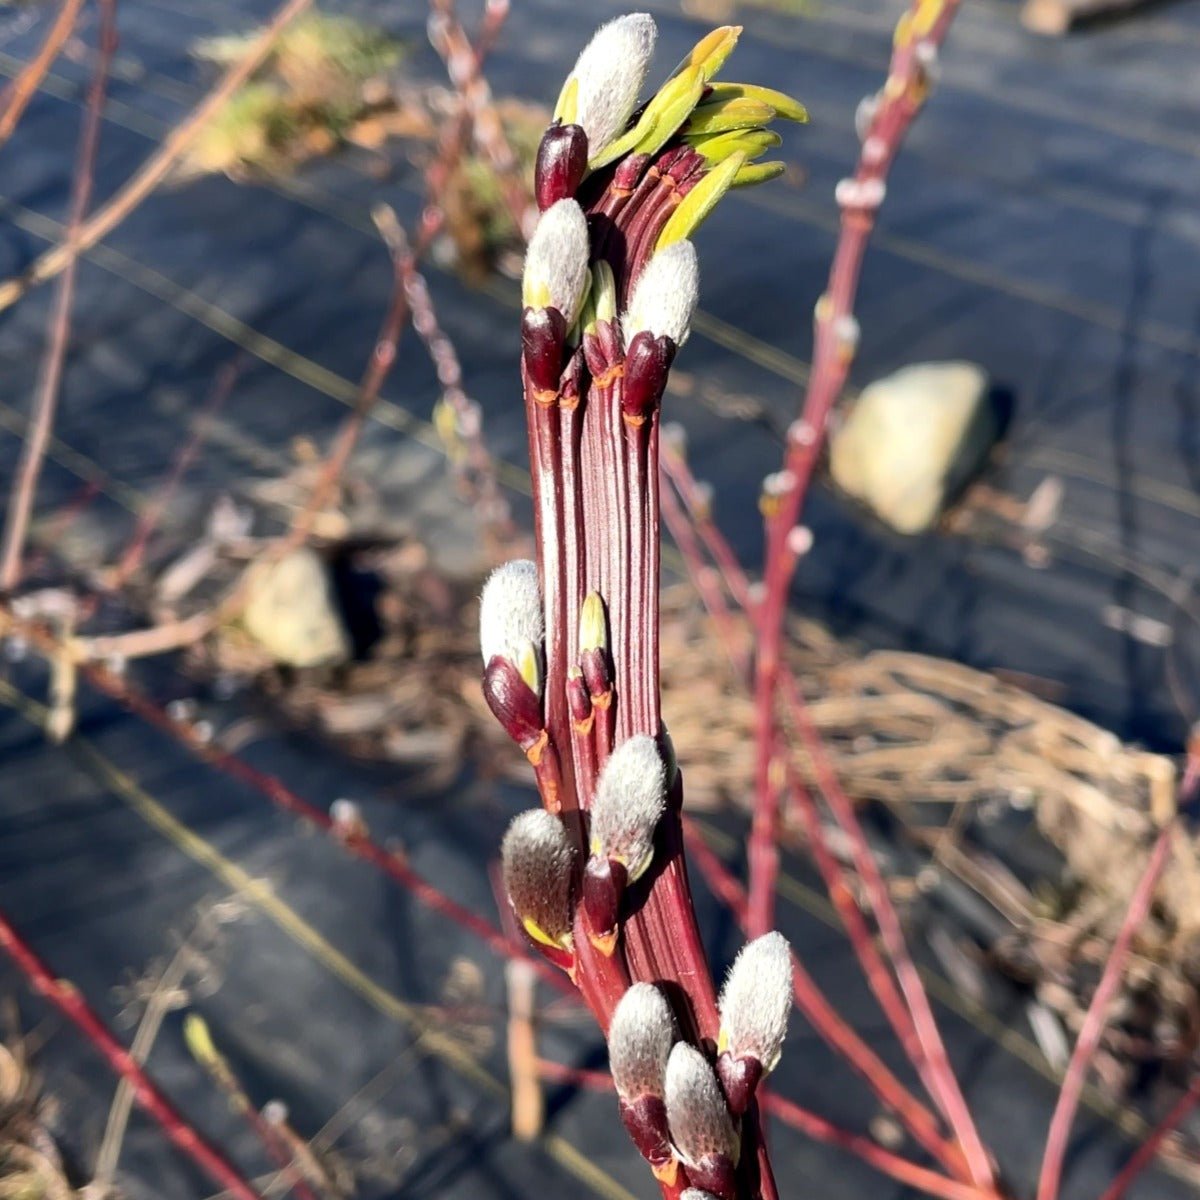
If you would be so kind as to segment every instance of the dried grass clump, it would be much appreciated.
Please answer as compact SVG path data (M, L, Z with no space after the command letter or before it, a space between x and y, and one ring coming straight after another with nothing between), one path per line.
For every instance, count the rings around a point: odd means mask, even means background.
M0 1044L0 1200L72 1200L79 1195L68 1180L62 1161L47 1126L52 1107L43 1094L38 1080L30 1068L23 1047L18 1043L16 1047Z
M386 77L402 59L401 43L348 17L332 16L315 11L290 25L254 79L241 88L195 141L182 166L183 175L218 173L240 176L251 172L280 173L315 155L331 151L346 140L356 123L391 99ZM224 69L246 54L261 32L256 30L246 34L205 39L194 48L197 56Z
M405 84L395 73L404 53L401 42L350 18L314 12L289 26L260 70L228 102L194 141L176 173L179 179L222 173L236 180L277 177L349 145L377 152L395 138L415 144L414 159L423 160L434 154L439 132L456 119L462 97L442 89ZM439 242L442 258L477 283L500 265L518 269L523 242L511 211L512 180L502 180L488 156L469 144L448 178L441 198L446 234ZM498 100L494 110L513 154L518 189L528 191L538 144L549 117L544 107L513 100ZM245 54L260 31L203 40L194 47L197 57L225 69Z

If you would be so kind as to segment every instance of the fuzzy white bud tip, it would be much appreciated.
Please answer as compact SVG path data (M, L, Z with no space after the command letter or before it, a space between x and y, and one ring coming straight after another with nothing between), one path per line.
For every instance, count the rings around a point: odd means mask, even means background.
M690 1044L679 1041L672 1050L666 1067L665 1102L672 1141L685 1164L694 1164L707 1155L723 1155L736 1162L738 1154L739 1140L715 1073L703 1054Z
M530 240L526 255L523 279L523 303L526 307L558 309L570 327L577 316L589 275L589 243L586 219L578 203L572 199L561 199L542 214Z
M626 866L631 881L639 877L649 864L652 856L654 831L665 808L666 768L654 739L646 735L635 735L616 748L605 763L591 810L591 849L593 853L622 862Z
M729 972L719 1002L721 1024L719 1048L730 1052L735 1058L750 1057L758 1060L766 1071L772 1070L779 1061L792 1003L792 965L789 945L779 932L771 932L750 942L742 949Z
M614 1012L608 1036L611 1073L618 1093L624 1100L631 1101L643 1095L663 1098L666 1068L674 1039L674 1022L670 1007L663 993L651 983L639 982L632 985L620 1000Z
M679 1200L716 1200L711 1193L695 1188L689 1188L684 1190Z
M502 842L501 853L503 881L514 911L534 940L553 945L564 945L570 942L571 916L570 892L574 851L562 822L545 810L535 809L519 814L511 823Z
M648 13L635 13L618 18L600 27L580 55L570 76L577 82L574 122L582 127L587 135L589 158L594 158L623 132L636 105L654 50L657 32L655 22Z
M652 256L637 279L622 324L626 348L636 333L646 330L657 337L669 337L678 347L686 343L699 294L699 275L697 255L693 244L684 238L663 248Z
M489 576L482 591L480 613L480 645L485 666L496 655L509 659L517 666L526 646L540 648L544 639L544 617L536 564L530 560L514 560L500 566Z

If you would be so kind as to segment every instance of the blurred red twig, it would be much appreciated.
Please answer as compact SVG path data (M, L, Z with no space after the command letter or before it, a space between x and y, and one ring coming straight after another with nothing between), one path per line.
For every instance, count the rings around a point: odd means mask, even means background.
M106 584L112 591L120 588L139 568L150 538L162 520L184 476L194 461L210 431L217 414L231 395L244 364L244 357L238 356L219 370L190 435L174 459L170 470L153 500L140 514L126 548Z
M80 673L95 687L156 728L163 730L204 762L245 783L276 806L309 823L345 847L350 853L372 864L412 894L421 903L474 934L501 958L526 957L545 980L565 995L577 996L575 989L561 972L536 955L523 955L495 927L464 906L451 899L409 867L402 857L360 833L348 833L323 810L308 802L275 778L201 738L188 724L173 719L155 701L103 665L87 662L80 664ZM0 607L0 635L17 632L49 659L60 653L53 633L39 624L17 620Z
M4 916L0 913L0 946L10 957L34 989L74 1023L118 1075L130 1083L136 1103L160 1125L167 1137L236 1200L260 1200L259 1194L224 1156L194 1129L159 1090L125 1048L115 1038L73 985L57 977L20 936Z
M860 1075L880 1101L897 1116L917 1141L950 1172L959 1174L962 1160L955 1147L945 1141L928 1109L909 1092L877 1055L840 1016L793 953L793 980L796 1003L817 1034ZM684 822L684 834L691 858L716 896L725 903L741 926L745 929L747 908L745 891L689 820Z
M918 1027L879 951L850 888L845 869L831 851L814 803L790 762L784 768L788 791L795 799L816 864L875 997L927 1089L932 1092L933 1075ZM820 737L804 710L798 684L787 663L781 663L780 677L817 777L818 784L836 820L852 845L856 870L867 888L873 911L884 908L897 963L907 963L909 987L915 976L890 899L849 798L845 796L825 753ZM737 645L721 588L714 586L713 570L704 562L692 529L667 488L664 492L663 515L706 606L717 623L721 641L729 648ZM707 548L720 547L727 566L722 574L727 584L749 597L744 573L724 538L708 518ZM682 454L673 454L669 476L684 497L696 497L696 487ZM761 839L751 847L751 879L757 864L761 878L763 844ZM694 523L700 526L694 498L687 507ZM766 852L778 856L776 840L766 843ZM740 656L731 649L737 667ZM771 877L777 869L777 862L771 865Z
M0 557L0 593L11 593L19 583L26 537L42 466L53 428L70 337L70 321L74 300L76 271L73 259L61 280L52 304L47 342L40 369L31 422L9 498ZM83 224L92 195L96 155L109 72L117 41L115 0L101 0L100 55L89 86L74 169L66 230L68 240L75 238ZM1 137L4 118L0 118Z
M1200 1076L1198 1076L1147 1136L1102 1195L1099 1200L1121 1200L1138 1176L1150 1165L1168 1136L1173 1133L1200 1101Z
M316 479L305 503L293 521L290 529L277 548L277 553L283 553L306 540L318 515L327 504L357 444L363 427L396 360L399 340L410 311L403 287L405 266L412 261L412 252L393 211L382 204L374 210L373 217L391 257L393 284L390 301L361 381L352 410L339 429L329 452L319 468Z
M437 154L426 171L427 198L411 245L391 208L377 206L372 215L392 257L394 292L351 413L346 417L320 470L308 500L281 546L285 549L296 546L308 536L315 516L327 503L358 442L363 427L394 364L419 275L416 268L446 222L441 200L465 150L475 114L464 98L461 113L440 139ZM494 464L482 436L480 410L466 398L458 371L458 387L444 383L444 399L455 413L458 431L466 444L483 504L494 504L498 524L503 527L507 514L507 504L497 482ZM467 41L455 86L465 88L478 77L484 58L494 44L509 9L505 0L487 6L474 49ZM448 341L443 335L435 353L429 338L425 338L441 380ZM427 329L438 330L431 301L423 307L422 319ZM416 300L428 300L427 288Z
M843 389L857 346L858 329L853 312L863 258L885 192L887 172L903 138L927 96L940 45L958 8L958 0L915 0L898 26L889 74L863 131L863 143L855 175L838 186L841 229L826 291L816 305L814 362L801 417L790 429L784 469L763 496L767 543L763 601L757 611L755 810L750 842L749 932L753 936L772 925L777 855L761 851L777 843L780 791L772 772L776 723L775 705L781 677L780 648L790 586L797 555L793 534L818 459L832 406ZM908 955L889 897L856 821L844 823L845 808L835 814L855 844L855 858L920 1041L925 1081L960 1145L972 1181L984 1189L995 1190L993 1167L956 1079L922 985ZM841 790L825 797L834 805Z
M454 419L453 437L461 441L462 450L448 443L447 450L452 466L471 495L477 512L486 529L507 542L514 534L510 506L498 482L494 463L482 434L482 412L478 403L469 397L464 389L461 365L452 342L440 326L426 280L417 267L414 255L403 257L401 272L404 291L412 316L414 329L427 349L436 370L442 391L440 402Z
M879 1171L906 1185L943 1200L982 1200L985 1195L972 1185L959 1183L887 1150L869 1138L841 1128L797 1104L772 1092L762 1100L765 1110L784 1124L817 1141L843 1149ZM536 1062L539 1076L547 1083L611 1093L615 1088L609 1072L568 1066L539 1057Z
M85 0L63 0L58 13L37 53L5 89L2 98L8 102L0 116L0 145L7 141L17 126L27 106L74 28Z
M473 47L455 13L453 0L432 0L428 26L430 41L444 60L451 80L459 94L477 142L487 156L499 182L502 194L518 232L526 239L530 236L538 215L529 187L521 181L519 164L503 128L487 81L480 69L481 57ZM488 0L485 10L485 21L503 21L509 8L508 0Z
M1037 1200L1058 1200L1062 1170L1073 1121L1088 1070L1110 1016L1109 1007L1120 984L1135 934L1149 911L1157 885L1168 862L1172 841L1177 829L1177 821L1170 821L1159 833L1145 867L1134 890L1088 1009L1068 1065L1049 1129L1037 1189ZM1200 776L1200 755L1192 750L1179 791L1181 806L1192 801Z

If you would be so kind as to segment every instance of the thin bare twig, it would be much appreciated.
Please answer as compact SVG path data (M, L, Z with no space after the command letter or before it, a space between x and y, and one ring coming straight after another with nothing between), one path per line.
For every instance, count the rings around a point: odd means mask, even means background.
M780 659L783 626L797 551L794 532L817 462L832 406L843 389L858 343L858 329L853 312L863 258L885 190L888 171L903 138L928 94L940 45L957 10L959 0L915 0L898 27L888 77L863 132L863 143L855 175L839 184L837 199L841 213L841 230L826 291L816 305L814 364L801 417L790 429L784 469L764 492L767 545L763 600L758 612L758 650L756 666L756 797L751 839L750 934L761 932L772 924L777 858L754 850L777 840L780 796L772 770L777 726L775 704L781 676ZM990 1191L995 1189L994 1168L955 1077L923 987L909 959L885 894L864 874L884 939L928 1063L925 1073L934 1098L955 1133L972 1182ZM858 865L871 858L868 848Z
M480 916L451 899L411 868L404 859L358 830L350 835L326 813L288 788L278 779L200 737L191 727L171 718L156 702L110 670L96 663L83 662L79 671L87 681L149 724L166 732L201 760L248 785L269 802L312 825L344 846L349 853L366 860L412 894L419 902L474 934L501 958L527 957L544 980L565 995L576 997L575 989L563 974L540 958L526 953ZM48 659L55 654L58 641L45 626L16 619L0 605L0 636L16 632Z
M264 62L287 25L312 4L312 0L286 0L247 50L185 119L172 130L158 148L124 186L62 242L40 255L25 272L0 284L0 312L11 306L29 291L55 277L119 225L160 183L214 115Z
M1037 1189L1037 1200L1058 1200L1063 1166L1075 1114L1088 1070L1110 1016L1110 1004L1120 984L1135 934L1149 911L1157 885L1168 862L1176 824L1173 820L1161 830L1130 900L1089 1007L1069 1062L1049 1128ZM1200 779L1200 757L1192 753L1180 787L1180 808L1189 802Z
M258 1193L236 1168L187 1121L149 1078L127 1049L120 1044L88 1004L79 990L55 974L33 951L4 916L0 913L0 948L6 952L37 993L45 998L75 1025L118 1075L131 1083L136 1104L157 1122L170 1140L236 1200L261 1200Z
M446 221L441 201L465 150L473 122L473 112L465 100L457 120L441 138L437 154L426 172L427 200L411 246L392 209L382 204L371 214L392 256L393 289L389 307L351 413L346 417L319 472L309 498L282 544L283 549L293 548L307 538L316 515L328 501L357 444L364 425L396 360L401 333L410 313L411 289L418 263L431 246ZM502 498L493 465L478 429L480 422L478 410L468 414L469 403L460 388L449 399L486 492ZM457 87L466 88L479 77L483 61L494 44L508 12L507 0L488 4L475 46L461 63L455 82Z
M411 262L412 251L392 209L385 205L378 205L372 215L391 257L393 280L391 299L356 396L352 410L343 423L321 467L305 504L295 518L287 535L280 543L277 551L280 555L306 541L317 516L329 501L361 435L362 429L396 360L400 336L409 314L409 304L404 290L405 266Z
M791 763L785 767L787 788L797 806L809 840L810 849L872 991L927 1090L932 1094L934 1078L921 1033L874 941L849 886L845 870L830 849L813 802ZM687 504L687 516L667 499L670 489L664 492L663 514L707 609L719 626L722 641L732 652L735 669L744 669L721 588L711 586L712 570L703 560L692 526L700 530L709 551L725 564L720 573L733 595L743 597L743 608L750 603L748 583L736 558L718 530L699 507L697 487L681 454L672 453L670 465L663 468ZM875 902L892 912L887 891L868 848L850 801L845 796L807 713L801 710L796 719L819 784L840 826L849 834L856 850L856 867ZM802 693L786 661L779 668L786 695L799 705ZM762 837L751 845L751 878L764 873ZM888 923L898 962L909 962L897 921ZM774 837L765 842L767 852L778 855ZM747 908L746 924L749 929L752 909ZM769 864L772 877L779 864Z
M140 567L149 540L162 520L181 481L198 454L218 412L232 393L243 364L243 358L239 356L226 364L219 370L190 436L174 459L170 471L152 502L140 515L127 545L111 575L105 582L111 590L118 590Z
M1149 1166L1170 1134L1174 1132L1200 1101L1200 1077L1197 1077L1137 1148L1134 1153L1102 1195L1100 1200L1121 1200L1138 1176Z
M179 990L193 965L195 957L192 939L188 938L178 949L159 976L148 999L129 1051L131 1058L139 1064L144 1064L157 1037L164 1019L175 1006ZM105 1130L95 1162L92 1181L93 1188L105 1195L114 1178L125 1133L135 1098L135 1091L130 1081L121 1077L109 1112Z
M898 1079L871 1047L842 1019L793 953L793 988L797 1005L817 1033L865 1082L882 1103L893 1111L916 1140L949 1171L958 1173L962 1164L957 1149L945 1141L932 1114ZM684 822L684 832L691 858L716 896L725 903L742 928L747 924L746 892L709 846L691 820Z
M19 582L25 542L37 486L54 423L70 335L70 322L75 290L75 265L72 259L57 291L51 311L48 340L40 369L30 428L22 449L21 460L11 489L0 556L0 593L11 593ZM91 199L100 127L109 71L116 47L115 0L103 0L101 7L100 56L89 87L72 182L67 231L68 241L78 236ZM0 136L3 132L3 122L0 118Z
M480 54L472 46L455 14L453 0L432 0L429 27L430 40L445 62L449 76L460 96L477 142L482 148L495 172L505 204L519 233L526 239L531 235L538 213L528 188L522 182L517 158L507 137L495 106L489 84L480 69ZM489 0L484 21L503 20L509 9L508 0Z
M6 106L0 116L0 145L7 141L17 126L27 106L74 28L85 0L64 0L56 17L37 53L5 90Z

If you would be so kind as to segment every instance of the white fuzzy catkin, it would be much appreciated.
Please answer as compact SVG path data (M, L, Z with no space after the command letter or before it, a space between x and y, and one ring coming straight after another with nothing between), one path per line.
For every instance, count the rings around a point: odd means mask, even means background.
M601 773L591 810L591 852L623 862L632 880L645 870L652 853L654 832L665 808L666 768L655 740L647 735L635 735L619 745L610 755Z
M529 643L539 650L544 640L544 617L536 564L532 560L518 559L503 564L494 570L485 583L481 596L480 615L480 645L485 666L494 656L499 655L518 665L524 647Z
M574 851L562 821L541 808L520 813L510 824L501 845L502 878L515 913L532 935L556 944L562 944L570 938L571 916L570 897Z
M679 1200L717 1200L711 1193L695 1188L689 1188L684 1190Z
M699 293L698 259L693 244L682 238L654 254L638 276L626 311L621 320L626 349L637 332L646 330L657 337L668 337L679 347L687 341Z
M674 1020L669 1004L661 991L651 983L637 982L628 989L616 1006L608 1033L610 1069L618 1094L628 1102L646 1094L662 1099L667 1064L674 1038Z
M730 970L720 996L721 1046L735 1056L756 1058L768 1072L778 1064L792 1006L792 967L789 944L779 932L771 932L756 939L743 947Z
M589 277L589 241L585 217L578 203L570 198L559 200L542 214L530 240L526 254L523 277L523 305L536 308L552 307L561 312L569 327L577 316Z
M739 1140L722 1091L712 1068L702 1053L688 1043L678 1042L672 1050L666 1067L665 1102L672 1141L685 1164L694 1164L707 1155L722 1154L737 1163Z
M655 23L648 13L636 13L620 17L600 27L580 55L571 74L578 84L575 121L587 134L589 158L594 158L623 132L637 103L654 49L657 31Z

